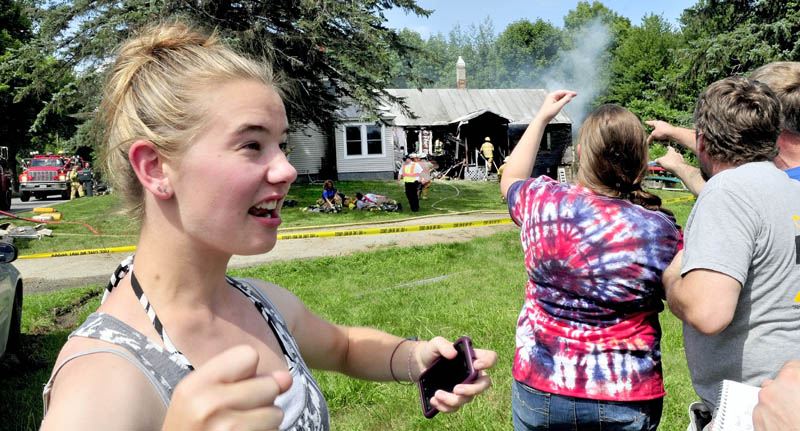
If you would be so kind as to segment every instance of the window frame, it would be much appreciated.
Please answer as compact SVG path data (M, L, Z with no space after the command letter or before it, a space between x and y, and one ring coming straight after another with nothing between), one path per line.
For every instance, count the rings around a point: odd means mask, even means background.
M344 159L355 159L378 158L382 158L386 157L386 149L385 138L386 128L384 124L379 122L372 123L368 122L360 122L356 123L347 123L343 124L342 135L343 141L343 155ZM380 140L381 154L369 154L368 151L367 127L374 126L380 127ZM361 154L354 155L348 154L348 147L347 130L352 127L358 127L360 132L361 144Z

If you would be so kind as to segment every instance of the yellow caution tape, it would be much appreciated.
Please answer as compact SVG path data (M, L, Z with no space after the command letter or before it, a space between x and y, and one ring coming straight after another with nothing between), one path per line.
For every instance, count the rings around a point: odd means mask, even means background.
M20 259L28 259L45 258L60 257L108 253L136 251L136 246L124 246L122 247L103 248L55 252L43 253L21 256L17 257Z
M662 200L662 204L673 203L675 202L686 201L696 200L696 197L692 195L693 196L686 196L678 198L674 198L670 199Z
M359 229L338 231L316 232L278 235L278 240L318 238L341 237L353 236L372 235L438 230L460 228L486 226L512 223L510 218L499 219L465 222L443 223L436 224L409 226L402 226L378 228Z
M428 231L507 224L513 221L509 218L463 222L444 223L410 226L403 226L347 230L303 233L278 235L278 240L342 237L399 233ZM135 251L137 246L125 246L120 247L78 250L35 254L22 256L18 259L28 259L61 257L96 254Z

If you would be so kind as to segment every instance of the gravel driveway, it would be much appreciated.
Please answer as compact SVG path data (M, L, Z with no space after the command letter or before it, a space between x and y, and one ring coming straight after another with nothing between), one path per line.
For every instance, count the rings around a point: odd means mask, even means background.
M229 263L229 268L239 268L259 265L272 262L316 257L344 255L359 251L368 251L386 247L424 245L445 242L460 242L506 230L517 229L513 223L490 226L450 229L419 232L327 238L280 240L274 249L268 253L251 256L234 256ZM38 259L23 259L13 262L22 274L25 294L46 292L90 284L105 284L118 264L127 254L123 253L104 254ZM507 214L493 214L473 213L469 214L436 216L377 225L362 225L337 228L308 229L301 232L359 229L363 228L419 225L509 218ZM296 232L288 229L279 233L291 233Z

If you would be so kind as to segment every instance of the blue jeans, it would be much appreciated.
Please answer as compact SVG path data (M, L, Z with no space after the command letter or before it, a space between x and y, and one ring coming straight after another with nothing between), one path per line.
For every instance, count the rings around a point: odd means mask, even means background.
M570 431L656 431L662 414L663 398L645 401L620 402L614 401L595 400L558 395L540 391L514 380L512 387L512 412L515 431L541 430Z

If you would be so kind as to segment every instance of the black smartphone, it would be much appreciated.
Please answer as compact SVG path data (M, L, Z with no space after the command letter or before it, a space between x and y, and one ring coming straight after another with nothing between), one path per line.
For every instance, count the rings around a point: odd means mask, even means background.
M433 418L439 411L429 404L436 391L440 389L450 393L457 384L473 382L477 377L478 373L474 368L473 364L475 357L471 339L465 336L457 340L453 345L458 353L454 359L439 358L421 374L418 385L419 389L423 413L426 418Z

